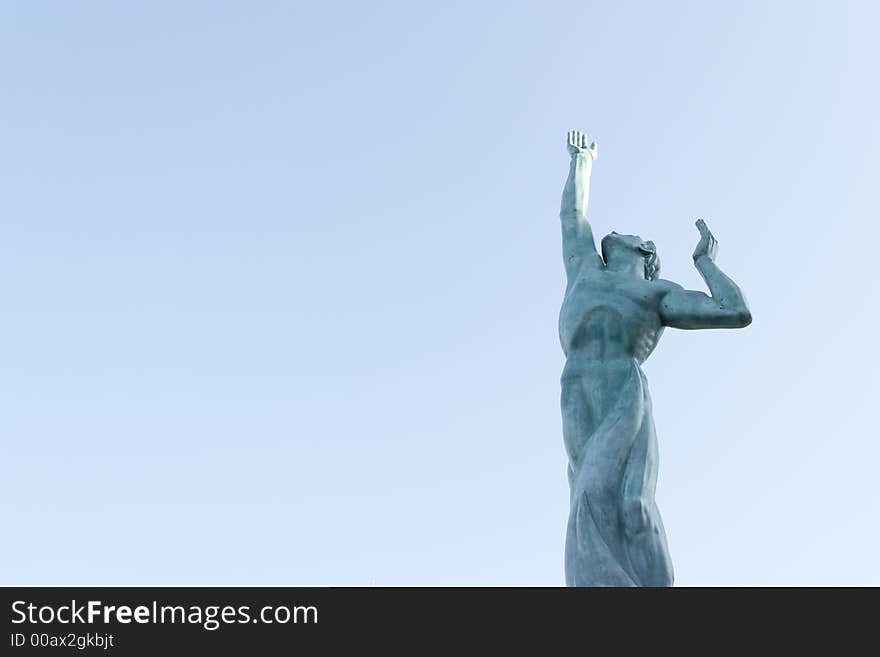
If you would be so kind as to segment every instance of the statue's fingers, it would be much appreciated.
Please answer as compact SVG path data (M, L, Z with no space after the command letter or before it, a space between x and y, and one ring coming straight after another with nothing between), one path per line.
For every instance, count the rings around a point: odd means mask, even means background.
M581 141L580 146L583 148L587 148L588 144L588 138L586 133L581 133L580 138L581 136Z
M696 226L700 232L701 236L706 237L709 232L706 224L703 219L698 219L696 222Z

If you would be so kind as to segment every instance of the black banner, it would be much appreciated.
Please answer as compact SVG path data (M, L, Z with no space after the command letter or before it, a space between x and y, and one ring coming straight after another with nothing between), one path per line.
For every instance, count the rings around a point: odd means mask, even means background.
M5 631L0 654L32 654L191 655L212 654L337 654L337 650L394 648L408 655L480 645L495 648L564 643L588 653L601 645L630 647L641 642L658 642L666 646L683 646L709 631L711 646L737 641L764 648L769 637L782 635L786 642L833 628L845 630L836 636L836 646L872 626L877 590L867 590L867 604L851 591L828 589L690 589L418 588L171 587L7 588L1 590Z

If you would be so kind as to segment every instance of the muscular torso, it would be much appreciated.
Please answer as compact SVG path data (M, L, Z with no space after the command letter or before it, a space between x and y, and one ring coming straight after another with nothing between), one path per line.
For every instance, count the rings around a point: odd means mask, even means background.
M560 313L559 328L561 344L567 358L564 378L583 375L600 363L634 359L641 364L654 349L662 331L659 309L660 301L668 289L667 281L649 281L604 270L586 270L577 274L568 287Z
M610 411L620 399L621 392L632 375L633 362L642 363L654 349L663 330L659 310L661 300L673 284L663 280L651 281L594 268L573 277L567 289L560 314L559 331L566 362L562 377L562 406L564 439L572 468L576 470L584 446Z

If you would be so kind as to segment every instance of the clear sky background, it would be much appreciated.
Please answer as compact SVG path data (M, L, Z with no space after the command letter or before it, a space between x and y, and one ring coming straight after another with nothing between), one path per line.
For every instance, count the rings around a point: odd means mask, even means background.
M752 306L754 325L742 331L667 332L646 367L660 440L659 500L679 585L880 584L877 398L878 256L878 18L877 3L807 2L351 2L8 2L0 7L0 584L397 584L561 585L568 501L559 407L560 350L556 322L564 285L557 212L567 166L565 131L583 128L601 144L592 182L591 213L596 233L634 232L657 242L664 277L703 290L691 260L700 215L720 240L719 265L740 283Z

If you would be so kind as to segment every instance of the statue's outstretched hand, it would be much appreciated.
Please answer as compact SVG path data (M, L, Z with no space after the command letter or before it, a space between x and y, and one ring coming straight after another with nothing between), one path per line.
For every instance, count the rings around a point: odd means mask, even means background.
M567 151L573 156L582 153L589 154L595 160L598 155L598 149L595 142L590 143L586 133L572 130L568 132L567 139Z
M700 257L705 256L714 261L717 253L718 243L716 239L712 234L703 220L699 219L696 224L701 236L700 240L697 245L693 254L694 261L697 261Z

